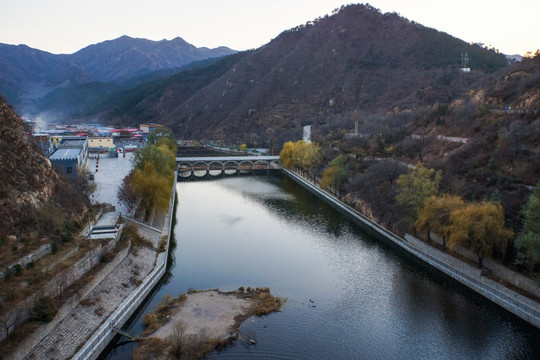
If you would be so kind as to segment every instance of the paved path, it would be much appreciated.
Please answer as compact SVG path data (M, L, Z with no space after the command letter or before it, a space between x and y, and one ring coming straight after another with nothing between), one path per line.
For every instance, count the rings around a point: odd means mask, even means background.
M28 356L29 359L63 359L70 358L86 341L101 324L133 290L138 285L133 281L137 282L143 279L153 270L155 261L157 255L155 251L145 248L138 248L138 256L131 253L89 294L83 299L82 303L77 306L57 325L53 331L40 342Z
M155 250L142 247L130 252L122 262L117 266L67 315L58 324L48 335L43 338L25 358L32 359L62 359L71 358L85 343L101 325L149 274L153 271L158 254ZM96 175L96 182L101 188L97 201L114 203L116 199L116 190L118 186L118 179L122 179L129 163L129 158L119 158L106 161L100 161L100 170ZM150 225L135 221L140 235L152 242L155 248L157 248L162 236L167 236L171 230L169 226L174 204L170 202L170 212L164 215L156 216ZM95 166L95 160L88 165Z
M93 198L93 203L109 203L115 206L117 211L121 212L123 215L127 214L127 208L118 202L117 197L118 188L121 184L124 177L128 174L131 169L131 159L134 155L131 153L127 153L125 158L121 155L117 158L100 157L98 167L96 167L97 161L96 159L89 159L87 165L87 169L95 174L95 183L97 184L97 188Z

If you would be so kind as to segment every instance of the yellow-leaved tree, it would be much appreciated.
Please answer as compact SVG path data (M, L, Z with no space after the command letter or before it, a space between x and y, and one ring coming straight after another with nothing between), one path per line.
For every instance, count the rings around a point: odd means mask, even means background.
M425 239L429 242L429 234L432 232L442 237L443 241L443 247L446 247L446 240L448 233L448 229L451 223L450 217L453 212L464 207L465 203L461 197L444 193L442 197L432 196L425 201L417 219L413 224L413 225L417 232L425 233Z
M153 163L149 162L146 162L143 169L135 169L131 182L131 186L135 194L140 200L140 205L145 209L145 220L147 221L152 211L164 212L168 207L172 189L169 177L164 177L157 172Z
M294 144L292 141L288 141L290 142L286 142L283 146L283 149L281 150L279 155L282 166L286 168L291 168L294 164L293 160L294 150Z
M499 203L487 202L480 203L471 203L466 206L456 210L450 215L451 224L448 228L448 245L452 249L459 245L464 247L475 253L478 259L479 268L483 266L483 259L486 257L491 257L494 250L504 251L509 241L513 238L514 234L511 230L505 227L505 223L503 209Z
M318 163L320 159L319 152L319 145L316 143L307 143L303 140L300 140L295 143L290 141L285 143L280 153L280 160L283 166L287 168L297 167L304 171L308 171Z

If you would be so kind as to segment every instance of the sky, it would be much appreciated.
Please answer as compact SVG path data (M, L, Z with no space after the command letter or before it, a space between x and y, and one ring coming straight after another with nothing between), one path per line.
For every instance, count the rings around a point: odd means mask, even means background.
M178 36L198 47L211 47L226 46L236 50L257 48L267 43L283 31L332 12L332 10L350 2L335 0L125 0L0 0L2 19L0 26L0 43L13 44L25 44L31 47L57 54L62 53L67 54L75 52L86 46L125 35L154 40L171 39ZM370 4L384 12L396 12L408 19L450 34L467 42L481 43L507 54L519 54L540 49L540 0L516 0L510 1L492 0L369 0Z

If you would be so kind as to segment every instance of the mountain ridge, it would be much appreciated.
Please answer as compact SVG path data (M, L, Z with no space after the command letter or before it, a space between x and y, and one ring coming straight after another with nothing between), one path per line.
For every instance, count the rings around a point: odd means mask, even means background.
M507 65L504 55L458 39L446 34L400 17L394 13L383 13L368 5L348 5L333 14L283 32L269 43L243 57L229 70L182 102L170 103L174 97L173 84L168 84L158 91L167 95L152 103L142 99L134 113L152 113L156 115L143 120L161 122L187 137L238 140L239 129L262 139L283 129L296 128L307 122L325 122L328 115L356 111L390 111L395 108L404 109L437 102L448 103L466 90L469 85L483 76ZM465 52L469 54L472 73L464 74L459 71L461 55ZM129 123L137 123L143 119L135 117L120 120ZM113 116L108 121L119 120Z
M172 40L165 40L155 41L125 36L90 45L72 54L54 54L24 45L18 45L0 44L0 92L21 111L25 111L37 99L55 89L75 84L83 84L96 81L110 82L119 78L137 76L158 70L178 68L195 61L232 54L237 51L224 47L220 47L213 49L195 47L179 37Z

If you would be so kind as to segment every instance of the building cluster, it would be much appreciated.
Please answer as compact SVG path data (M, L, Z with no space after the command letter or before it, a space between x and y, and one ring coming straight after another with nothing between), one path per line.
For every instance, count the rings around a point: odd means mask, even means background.
M46 126L32 121L25 121L28 132L42 152L49 157L52 165L69 179L74 181L78 178L79 170L85 168L89 158L106 157L117 157L121 154L133 151L144 145L147 135L155 129L164 126L157 124L142 124L137 128L116 128L104 127L98 124L68 125L60 125L50 124Z

